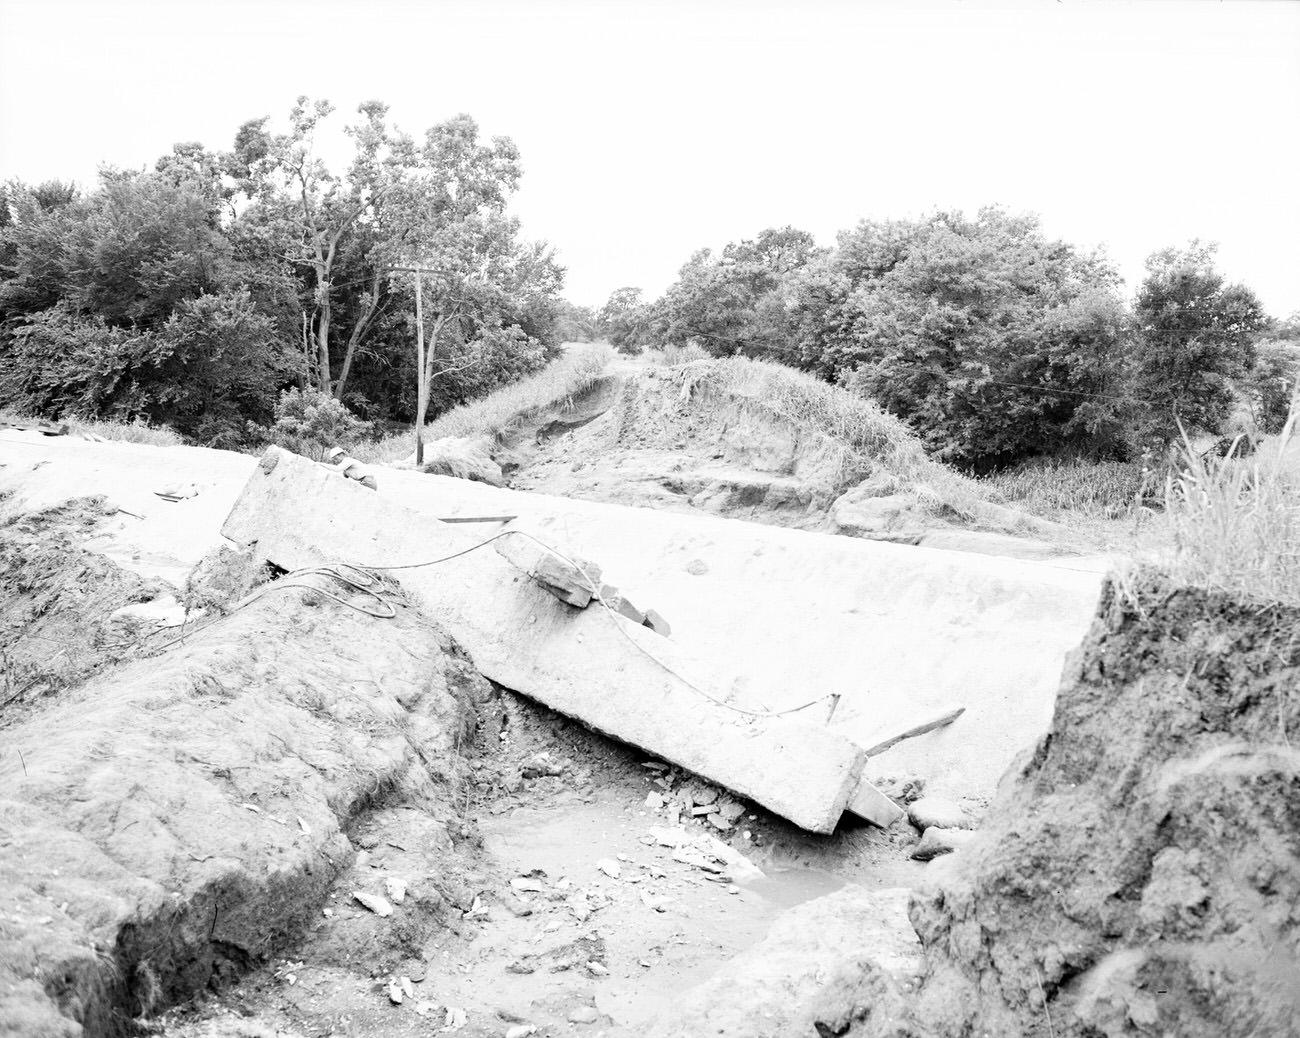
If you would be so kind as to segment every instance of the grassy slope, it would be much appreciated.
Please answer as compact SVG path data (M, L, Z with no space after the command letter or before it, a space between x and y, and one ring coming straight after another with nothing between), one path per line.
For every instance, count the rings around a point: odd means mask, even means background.
M614 350L606 343L586 343L574 345L560 358L536 374L443 414L424 426L425 443L451 438L499 442L507 438L512 427L529 416L584 392L602 375L614 357ZM360 461L389 463L410 457L415 451L414 432L404 432L358 448L355 452Z

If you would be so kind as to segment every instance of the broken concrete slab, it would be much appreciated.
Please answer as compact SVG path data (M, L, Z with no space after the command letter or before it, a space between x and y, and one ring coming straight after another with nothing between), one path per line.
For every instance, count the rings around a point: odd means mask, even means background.
M288 452L272 447L257 466L223 526L223 534L240 544L255 545L256 555L291 570L335 561L377 568L389 567L428 614L448 628L485 676L613 737L642 748L729 789L814 832L831 833L860 778L865 755L844 736L812 723L742 712L758 704L728 704L729 688L672 642L607 610L576 610L552 597L495 552L480 550L445 558L481 543L473 533L408 510Z
M990 797L1015 755L1046 732L1066 653L1078 646L1093 620L1108 559L1058 559L1042 562L899 545L651 508L638 508L497 488L462 480L394 473L386 478L385 493L413 509L435 515L518 514L603 565L606 579L671 619L673 641L738 680L747 695L777 709L794 706L831 689L844 695L831 725L867 748L956 703L968 708L956 724L892 746L872 763L879 773L909 773L925 779L931 791L952 797ZM707 565L707 576L696 576L687 567L693 560ZM791 651L791 632L797 632L798 651Z

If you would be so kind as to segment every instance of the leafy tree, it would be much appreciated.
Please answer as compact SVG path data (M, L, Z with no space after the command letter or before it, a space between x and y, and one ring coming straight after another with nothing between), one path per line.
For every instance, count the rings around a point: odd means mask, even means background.
M358 345L378 312L385 272L378 263L362 263L367 291L351 325L337 380L331 350L337 291L335 274L349 250L365 255L373 241L373 206L383 194L394 163L384 161L383 153L390 142L385 106L375 100L359 105L360 123L347 128L357 147L347 175L334 174L314 150L318 124L334 111L330 102L301 96L291 110L289 132L271 135L265 128L266 119L247 121L240 129L225 167L236 176L242 189L257 202L244 217L263 226L265 234L283 242L288 259L309 269L312 276L307 339L313 381L322 391L342 395Z
M1251 405L1252 417L1260 433L1275 434L1281 432L1289 415L1292 401L1295 397L1300 376L1300 340L1290 340L1270 337L1256 343L1254 348L1255 360L1244 387Z
M694 341L713 354L777 355L786 354L791 333L789 285L793 276L820 254L811 235L791 227L763 230L756 239L729 244L716 260L709 249L697 251L680 271L678 280L668 291L662 303L666 337L672 340Z
M63 244L63 295L83 312L97 314L112 326L155 327L166 320L181 301L221 290L229 275L230 249L219 229L213 225L208 201L188 183L177 184L160 174L120 173L109 171L90 208L67 228Z
M561 342L591 342L598 336L598 314L594 308L575 304L565 299L556 300L556 338Z
M1152 255L1146 263L1147 275L1137 293L1134 315L1139 342L1134 371L1134 393L1144 403L1143 437L1158 446L1168 445L1178 434L1179 424L1188 432L1220 433L1233 405L1233 380L1246 376L1255 362L1253 342L1268 322L1257 296L1242 284L1228 284L1212 265L1215 246L1194 241L1184 250L1166 249Z
M791 311L804 365L870 396L914 426L932 452L952 462L987 465L1073 445L1098 452L1114 449L1128 408L1124 382L1127 339L1115 272L1098 257L1078 255L1069 245L1043 237L1036 218L986 207L973 221L957 213L940 213L919 222L866 223L840 237L839 248L826 262L812 265L797 285Z
M386 125L387 107L375 100L359 106L359 121L346 129L354 143L354 157L345 175L334 174L315 155L312 144L320 122L333 111L328 102L300 98L291 115L289 133L270 134L261 119L243 124L225 168L255 200L242 222L255 229L249 237L282 242L289 260L304 274L303 342L313 385L340 398L359 399L348 387L359 370L364 394L403 402L408 396L393 380L410 366L397 354L409 348L403 316L413 307L415 274L398 268L421 268L421 305L428 318L420 329L430 345L416 375L423 386L410 410L421 423L430 401L428 384L470 366L502 362L502 373L548 349L555 342L555 297L563 275L546 245L521 242L518 222L504 212L521 176L517 149L506 137L482 142L474 119L464 114L430 128L420 142ZM523 343L519 355L506 364L498 349L473 351L473 343L487 331L495 342ZM521 328L523 335L494 336L496 328ZM336 343L335 329L342 329L347 338Z
M657 322L656 307L642 300L642 290L637 287L623 287L614 291L598 313L597 322L597 332L622 352L636 354L652 341Z

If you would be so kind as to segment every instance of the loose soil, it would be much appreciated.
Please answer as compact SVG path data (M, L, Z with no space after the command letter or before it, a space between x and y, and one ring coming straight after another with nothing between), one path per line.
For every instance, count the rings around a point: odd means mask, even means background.
M535 1027L539 1035L639 1036L687 990L708 979L736 954L759 942L782 911L853 883L873 889L915 883L925 867L905 857L915 835L861 826L819 839L745 804L732 832L722 832L683 811L688 800L730 801L727 795L502 689L479 708L479 737L472 747L455 870L449 880L444 859L441 885L454 911L423 944L397 941L403 909L381 920L351 899L352 889L382 889L384 879L418 872L421 820L417 812L398 810L373 817L352 835L361 859L332 889L307 940L225 992L165 1017L166 1034L193 1038L262 1026L268 1034L416 1035L447 1027L469 1038L503 1035L513 1027ZM679 825L695 841L721 840L753 865L683 862L651 835ZM410 993L394 1004L389 987L410 978Z

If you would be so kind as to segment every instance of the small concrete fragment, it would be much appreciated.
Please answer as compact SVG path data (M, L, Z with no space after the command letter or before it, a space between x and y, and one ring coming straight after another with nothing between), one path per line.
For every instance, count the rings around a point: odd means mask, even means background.
M908 809L909 819L916 828L923 831L931 827L943 829L970 829L971 823L957 803L949 799L938 797L924 797L913 802Z
M654 608L646 611L645 616L643 621L643 625L658 634L664 637L669 637L671 634L671 627L667 620L659 613Z
M549 549L544 541L525 530L513 528L494 542L496 551L560 600L579 608L585 608L600 589L601 568L597 564L564 552L557 553Z
M612 610L626 617L634 623L640 625L645 624L646 614L640 610L615 587L608 584L602 584L600 590L600 600Z
M931 827L925 830L919 842L910 855L912 859L924 861L955 851L975 840L977 834L971 830Z
M849 800L847 810L854 815L882 828L888 828L904 816L904 810L868 781L863 778Z

